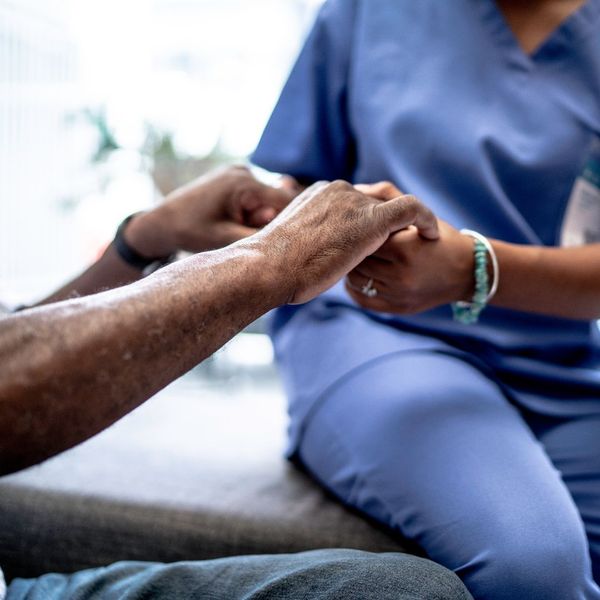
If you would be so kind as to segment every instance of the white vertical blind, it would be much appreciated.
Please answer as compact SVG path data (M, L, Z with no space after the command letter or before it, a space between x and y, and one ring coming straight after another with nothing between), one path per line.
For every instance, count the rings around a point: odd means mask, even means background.
M73 260L70 255L68 218L60 207L61 194L75 159L69 151L69 138L66 116L73 101L72 95L77 68L75 47L70 41L61 2L50 0L0 0L0 294L9 301L22 302L42 293Z
M151 179L137 167L122 163L90 166L96 143L94 131L81 118L82 107L105 108L110 127L120 144L129 152L138 153L145 121L171 133L181 150L200 157L219 142L225 151L238 157L250 151L257 140L305 33L321 0L95 0L0 0L0 299L10 303L30 303L73 275L99 252L120 218L151 203L154 198ZM79 114L78 125L67 124L67 116Z

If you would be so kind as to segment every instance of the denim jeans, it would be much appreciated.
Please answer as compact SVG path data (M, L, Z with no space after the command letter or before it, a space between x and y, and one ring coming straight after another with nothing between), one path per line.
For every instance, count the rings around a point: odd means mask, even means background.
M87 570L68 575L48 574L36 579L16 579L9 585L7 600L133 600L160 599L179 600L200 598L204 600L224 599L269 600L310 599L347 600L375 598L379 600L467 600L471 598L456 575L433 562L413 556L393 553L375 554L352 550L320 550L290 555L252 556L228 558L207 561L166 564L134 562L121 562L108 567Z

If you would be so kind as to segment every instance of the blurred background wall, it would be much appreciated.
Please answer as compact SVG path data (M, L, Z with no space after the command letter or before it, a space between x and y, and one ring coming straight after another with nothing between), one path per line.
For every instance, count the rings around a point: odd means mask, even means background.
M217 164L244 159L254 147L321 0L0 0L0 297L10 303L28 303L44 295L94 259L109 242L119 221L128 214L158 202L172 187Z

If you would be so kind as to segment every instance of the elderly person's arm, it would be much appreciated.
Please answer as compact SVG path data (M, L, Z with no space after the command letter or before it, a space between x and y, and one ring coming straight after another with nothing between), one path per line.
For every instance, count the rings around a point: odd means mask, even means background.
M235 166L200 177L168 195L165 202L153 210L133 216L123 228L123 240L136 257L149 263L166 259L180 250L194 253L219 248L254 233L277 215L299 191L288 182L278 188L265 185L255 179L246 167ZM135 281L142 277L143 268L133 266L124 260L113 242L97 262L78 277L38 304L45 304L72 297L86 295Z
M280 304L305 302L329 287L385 242L392 233L414 223L426 237L437 237L435 219L427 209L408 196L385 202L368 197L342 182L327 185L317 184L302 194L261 232L223 249L196 255L165 268L143 280L114 290L26 310L0 320L0 473L6 473L31 465L78 443L104 429L219 348L236 333L259 316Z

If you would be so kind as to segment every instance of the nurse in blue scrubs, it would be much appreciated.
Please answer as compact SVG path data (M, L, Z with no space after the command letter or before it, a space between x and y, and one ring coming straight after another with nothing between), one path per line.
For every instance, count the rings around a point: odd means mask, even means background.
M386 179L427 203L444 223L440 242L426 242L409 230L396 235L378 255L367 260L347 280L306 306L281 309L274 320L274 341L290 403L290 454L343 501L418 542L430 557L457 572L477 599L600 599L600 348L594 319L600 317L600 198L600 0L330 0L324 4L252 160L270 170L293 175L303 182L340 178L366 183ZM473 297L475 240L463 227L485 236L498 260L499 288L475 324L454 319L449 304ZM395 193L391 188L371 190L383 197ZM490 252L486 250L486 268L494 278Z

